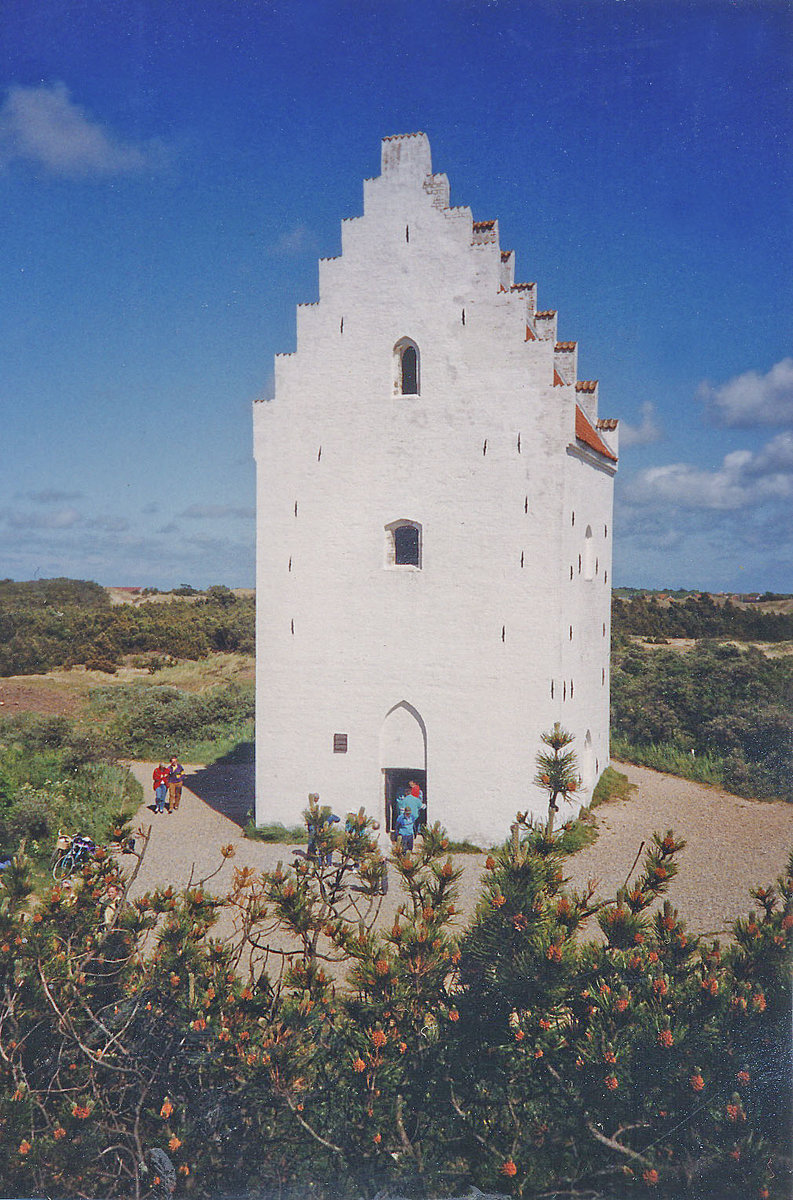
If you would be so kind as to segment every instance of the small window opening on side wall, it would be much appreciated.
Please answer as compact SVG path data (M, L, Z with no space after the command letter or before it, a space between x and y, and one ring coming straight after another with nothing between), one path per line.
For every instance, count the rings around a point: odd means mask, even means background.
M399 566L409 566L420 568L422 564L422 529L418 523L405 520L400 520L386 527L387 542L386 547L386 561L388 565Z
M333 738L333 753L347 753L348 749L348 734L344 733L334 733Z
M402 338L396 345L394 349L395 361L395 390L398 394L407 395L418 395L420 391L420 358L417 344L408 338Z

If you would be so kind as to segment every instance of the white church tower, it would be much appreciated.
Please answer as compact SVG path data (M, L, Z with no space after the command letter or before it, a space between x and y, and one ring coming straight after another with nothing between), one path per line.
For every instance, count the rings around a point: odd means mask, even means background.
M558 721L574 735L585 801L609 759L609 670L613 479L617 464L617 422L599 420L597 382L577 380L577 343L557 341L557 312L537 310L535 283L515 283L515 254L501 248L497 221L474 221L468 207L450 207L447 176L433 173L428 138L420 133L383 139L381 175L364 183L364 216L342 221L342 255L320 261L318 302L298 307L296 352L276 358L275 398L253 406L258 487L256 822L296 824L312 791L340 815L364 805L370 814L390 822L390 800L414 779L426 794L427 820L485 846L506 836L517 809L545 814L548 800L532 783L541 733Z

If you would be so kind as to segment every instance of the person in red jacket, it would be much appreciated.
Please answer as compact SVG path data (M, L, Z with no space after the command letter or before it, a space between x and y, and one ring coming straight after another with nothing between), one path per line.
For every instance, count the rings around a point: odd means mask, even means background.
M161 762L153 772L153 783L155 799L155 813L161 813L165 811L165 802L168 789L169 771Z

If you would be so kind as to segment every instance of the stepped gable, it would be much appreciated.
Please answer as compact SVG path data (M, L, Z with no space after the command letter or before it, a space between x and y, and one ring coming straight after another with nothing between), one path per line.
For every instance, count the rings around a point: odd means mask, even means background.
M477 245L491 244L498 242L498 223L495 219L486 221L473 221L472 226L472 244Z
M537 334L540 340L551 340L555 341L557 322L557 310L544 310L535 313L534 323Z
M616 463L618 460L616 455L610 450L586 417L580 407L576 406L575 433L576 439L583 442L591 448L606 458Z

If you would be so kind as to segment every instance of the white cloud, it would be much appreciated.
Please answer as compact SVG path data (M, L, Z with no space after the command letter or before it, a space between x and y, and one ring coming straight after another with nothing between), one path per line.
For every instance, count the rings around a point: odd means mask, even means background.
M308 227L301 223L296 225L293 229L284 231L269 248L268 253L272 256L278 257L298 255L313 249L314 245L314 236Z
M250 507L218 506L205 506L194 504L177 515L191 519L221 519L230 517L239 518L254 518L256 514L255 509Z
M51 530L66 529L82 523L82 518L80 513L72 507L67 507L48 513L31 513L12 511L6 514L6 519L9 526L15 529L47 529Z
M793 500L793 433L786 432L777 436L758 452L744 450L734 451L725 457L720 468L714 471L705 470L688 463L675 463L645 469L626 485L623 495L629 503L642 506L655 505L664 507L729 511L756 507L765 503Z
M42 167L56 175L85 177L121 174L145 169L152 158L152 147L143 147L123 140L104 127L73 101L65 84L57 82L34 87L12 86L0 111L0 165L18 159Z
M32 491L17 493L20 498L26 499L38 504L44 505L61 503L69 501L82 499L84 494L80 492L50 489L41 491Z
M9 528L17 530L48 530L52 531L78 529L94 530L110 533L126 532L129 528L129 521L125 518L106 514L93 517L87 517L71 505L46 512L33 512L21 510L10 510L0 514L4 517Z
M697 394L717 422L726 426L786 425L793 424L793 358L787 357L778 362L764 375L752 370L733 378L714 388L707 380L700 385Z
M660 440L663 432L655 419L655 412L654 405L650 402L644 402L641 407L641 422L637 425L632 425L622 420L620 422L619 431L620 449L630 446L651 444Z

